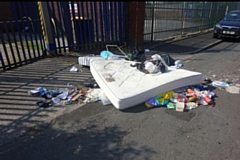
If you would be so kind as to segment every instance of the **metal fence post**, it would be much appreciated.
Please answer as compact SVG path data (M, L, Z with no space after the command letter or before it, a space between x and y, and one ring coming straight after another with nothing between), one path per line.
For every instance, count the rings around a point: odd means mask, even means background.
M185 0L183 3L182 12L182 24L181 35L183 35L185 26L185 4L186 6L185 2L186 4Z
M151 43L153 41L154 37L153 38L154 34L154 18L155 12L154 14L155 10L155 1L151 1L153 2L152 5L152 22L151 35Z
M50 18L47 3L49 2L40 2L40 1L38 2L39 8L39 12L41 24L42 26L42 30L47 52L49 56L57 55L56 50L56 46L54 40L56 39L52 36L54 35L52 29L51 24L51 20Z
M206 1L205 1L202 7L201 20L201 24L199 28L199 32L203 31L202 30L203 25L203 21L205 18L205 11L206 7L205 9L206 5Z
M0 52L0 58L2 65L3 70L4 70L5 72L6 68L3 57L1 51Z

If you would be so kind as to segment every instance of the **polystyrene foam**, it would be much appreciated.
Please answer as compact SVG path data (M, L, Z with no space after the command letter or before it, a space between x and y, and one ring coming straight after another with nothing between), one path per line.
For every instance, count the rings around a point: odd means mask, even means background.
M91 56L93 57L89 56L85 56L83 57L79 57L78 60L79 64L85 66L90 66L90 61L93 60L104 60L102 57L98 56Z

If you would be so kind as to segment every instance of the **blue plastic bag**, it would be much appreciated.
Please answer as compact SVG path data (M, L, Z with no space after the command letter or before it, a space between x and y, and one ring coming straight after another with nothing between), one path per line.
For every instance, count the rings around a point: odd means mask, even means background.
M105 59L106 60L107 60L109 56L114 56L114 54L112 52L105 50L100 53L101 57Z

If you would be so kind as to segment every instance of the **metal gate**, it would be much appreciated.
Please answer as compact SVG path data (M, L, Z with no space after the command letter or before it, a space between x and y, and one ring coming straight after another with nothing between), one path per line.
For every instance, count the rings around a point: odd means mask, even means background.
M237 9L237 2L219 2L197 1L146 1L145 15L145 19L144 40L147 41L154 41L176 36L183 35L189 33L197 32L213 28L214 24L219 20L219 18L224 16L228 11Z
M78 52L84 50L102 48L107 44L115 44L120 45L125 42L125 2L105 1L87 1L85 2L81 1L77 2L70 1L72 2L49 2L50 14L51 19L52 23L52 29L54 32L55 41L54 42L58 53L70 51Z
M70 1L62 2L40 2L42 3L46 3L46 10L40 11L39 6L39 2L1 2L0 9L0 71L6 70L21 66L40 59L46 57L48 50L55 52L57 56L59 53L78 52L85 50L103 48L107 44L112 44L121 45L125 43L125 19L126 7L125 2L104 1L88 2L78 1L80 2L68 2ZM43 21L43 17L39 17L44 13L48 15L49 22ZM47 36L48 38L52 39L52 43L46 40L46 31L44 26L48 25Z
M0 70L2 71L13 68L38 60L42 58L46 55L45 52L45 47L42 35L42 31L39 19L38 8L36 2L1 2L0 9L0 15L1 13L0 22Z

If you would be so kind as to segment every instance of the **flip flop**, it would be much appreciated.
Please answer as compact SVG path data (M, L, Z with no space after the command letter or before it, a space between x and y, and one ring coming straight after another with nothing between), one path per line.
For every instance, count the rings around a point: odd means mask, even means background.
M48 93L41 96L42 97L46 99L51 99L52 97L52 95Z
M43 101L39 101L36 103L39 107L44 108L46 108L54 105L53 101L47 102Z

